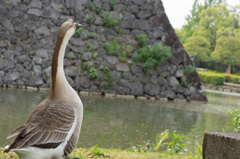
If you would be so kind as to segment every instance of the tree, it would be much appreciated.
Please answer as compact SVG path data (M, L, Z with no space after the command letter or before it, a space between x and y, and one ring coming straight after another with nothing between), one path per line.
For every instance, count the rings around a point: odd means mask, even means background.
M225 37L223 36L217 39L217 43L216 47L214 51L211 55L213 59L220 63L227 65L233 66L234 65L239 65L240 61L240 42L239 38L228 35L230 36Z
M184 43L184 47L189 55L190 56L195 56L194 61L197 67L200 61L202 61L207 62L210 58L210 44L208 40L204 37L199 35L196 36L193 36L187 39L185 45Z

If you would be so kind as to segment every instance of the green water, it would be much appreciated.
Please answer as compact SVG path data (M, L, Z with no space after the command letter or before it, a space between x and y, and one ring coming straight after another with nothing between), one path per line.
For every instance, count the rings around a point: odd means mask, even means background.
M196 102L192 102L188 103L184 102L170 102L134 99L123 99L95 96L80 96L84 106L84 115L82 128L80 137L78 147L90 147L98 144L99 147L107 148L111 147L124 149L141 144L149 140L154 143L156 134L160 133L169 128L170 132L175 131L185 136L186 141L190 150L193 150L196 139L201 145L204 132L232 132L232 127L226 123L230 122L230 117L225 115L227 110L231 108L238 109L240 101L239 95L233 94L225 94L212 92L208 92L207 95L209 101L207 104ZM4 146L10 143L12 139L6 140L5 138L12 129L24 123L37 104L47 97L48 91L39 92L35 91L11 89L6 89L0 88L0 146Z

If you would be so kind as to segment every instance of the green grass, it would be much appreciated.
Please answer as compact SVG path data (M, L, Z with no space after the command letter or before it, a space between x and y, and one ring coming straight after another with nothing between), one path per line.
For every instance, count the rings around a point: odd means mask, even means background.
M94 156L93 153L95 151L93 146L93 148L85 149L87 148L76 148L70 155L70 157L78 157L82 159L93 158L97 158L102 159L104 158L113 159L156 159L160 158L162 159L197 159L197 155L193 154L175 154L171 155L165 152L131 152L124 150L109 148L111 149L105 149L101 148L101 153L104 153L104 156L100 155L101 156ZM4 149L2 148L0 148L0 158L3 159L16 159L18 158L16 154L13 152L11 152L7 154L3 153Z

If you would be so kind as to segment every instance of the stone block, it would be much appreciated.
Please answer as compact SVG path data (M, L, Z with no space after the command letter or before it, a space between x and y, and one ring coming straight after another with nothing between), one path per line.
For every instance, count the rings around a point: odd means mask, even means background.
M143 94L143 86L141 82L134 82L136 83L131 83L130 86L130 94L136 96L142 96Z
M144 92L149 95L151 96L155 96L159 94L160 92L160 87L152 84L150 83L149 83L145 85L144 88Z
M129 68L127 64L123 63L118 63L116 66L116 70L118 71L129 72Z
M213 132L209 133L205 133L204 135L203 144L203 159L239 159L240 153L240 134L238 133L222 133Z

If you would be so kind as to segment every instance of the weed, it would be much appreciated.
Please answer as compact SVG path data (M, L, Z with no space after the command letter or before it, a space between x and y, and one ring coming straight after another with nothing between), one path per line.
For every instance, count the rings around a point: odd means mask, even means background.
M105 26L113 28L116 26L117 26L118 23L120 19L120 15L118 18L115 18L112 16L113 15L108 12L107 11L104 15L103 20Z
M88 49L88 51L92 51L94 48L92 44L91 43L88 47L87 51Z
M139 47L143 47L147 45L148 39L147 35L145 34L140 34L136 36L136 41L137 39L138 45Z
M58 12L61 13L62 11L61 7L60 9L59 7Z
M95 51L92 56L92 58L94 58L95 59L98 55Z
M82 56L84 53L84 51L83 50L78 53Z
M228 115L230 115L232 120L232 124L234 127L233 132L239 133L240 131L240 109L238 110L237 110L232 109L228 110Z
M71 43L72 38L70 38L68 42L69 43Z
M82 27L80 28L75 31L75 35L76 37L80 37L81 33L82 35L83 29Z
M99 75L97 71L94 67L91 67L89 70L89 76L88 74L89 79L94 79L99 77Z
M34 54L30 51L29 54L30 55Z
M45 69L46 67L46 65L42 64L42 69Z
M147 141L145 144L141 145L134 146L127 149L127 151L134 152L149 152L153 150L153 145L149 142L151 141Z
M197 154L197 158L199 159L203 159L202 154L202 146L200 145L199 144L196 140L195 142L196 144L195 149Z
M105 73L106 74L108 74L110 70L109 69L107 66L101 65L100 64L99 69Z
M83 68L84 70L88 70L90 67L90 66L88 62L84 62L83 64Z
M186 79L186 77L182 77L181 80L181 85L184 86L187 84Z
M91 149L91 155L96 157L100 157L101 156L105 157L104 151L103 153L100 148L99 149L97 145L96 145L92 148Z
M94 36L94 32L90 32L89 35L89 37L93 38Z
M161 146L163 141L167 139L168 139L169 130L168 129L163 132L156 135L155 139L157 144L156 145L154 148L155 151L158 151Z
M111 0L109 3L111 11L112 10L114 10L116 3L114 0Z
M185 75L188 75L192 73L193 71L194 73L196 69L194 69L196 68L191 65L187 65L189 66L185 67L184 71Z
M70 61L71 60L73 59L73 54L68 54L67 57Z
M127 59L126 61L126 51L122 51L120 56L118 58L120 62L125 63L126 63Z
M95 10L96 14L100 15L98 14L100 14L102 10L101 7L96 6Z
M123 46L123 50L127 53L132 53L133 51L133 47L130 45L125 45L127 46Z
M86 23L90 25L93 24L94 20L94 19L93 15L88 15L86 21Z
M170 47L166 46L162 45L164 44L158 44L156 43L152 46L146 46L138 50L139 54L138 55L134 55L134 60L135 62L139 61L143 62L142 65L143 70L146 74L147 75L151 74L153 69L154 69L160 64L167 61L172 58L171 51Z
M112 41L113 42L107 43L106 48L109 53L114 55L118 55L119 53L121 48L117 41L117 38L116 38Z
M88 5L88 9L92 11L93 11L94 7L94 4L90 2Z
M186 152L185 151L185 143L183 139L183 136L178 134L176 134L173 132L174 133L170 133L170 136L172 140L173 141L169 143L165 143L167 146L168 144L167 150L169 154L180 153Z

